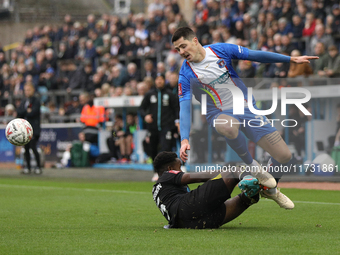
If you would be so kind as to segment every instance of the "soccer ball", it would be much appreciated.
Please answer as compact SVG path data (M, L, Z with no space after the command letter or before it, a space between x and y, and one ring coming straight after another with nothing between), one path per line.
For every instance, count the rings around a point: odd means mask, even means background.
M31 125L27 120L19 118L16 118L9 122L7 126L6 127L5 134L6 132L6 137L11 144L18 146L22 146L28 143L29 143L33 136L33 129Z

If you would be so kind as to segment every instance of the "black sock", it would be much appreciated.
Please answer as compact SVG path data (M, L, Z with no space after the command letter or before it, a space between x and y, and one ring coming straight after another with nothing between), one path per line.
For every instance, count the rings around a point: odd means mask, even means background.
M245 205L249 207L250 206L253 204L257 203L259 200L259 193L256 195L250 198L248 197L243 193L242 193L238 195L243 203Z

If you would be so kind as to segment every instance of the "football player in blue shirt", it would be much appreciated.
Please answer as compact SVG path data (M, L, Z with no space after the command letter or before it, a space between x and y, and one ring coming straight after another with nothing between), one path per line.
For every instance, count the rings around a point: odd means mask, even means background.
M270 188L261 192L261 196L272 199L278 203L280 207L287 209L294 209L294 203L277 189L276 185L282 174L282 172L276 175L276 181L269 173L259 170L261 165L253 159L248 150L245 138L239 131L240 130L250 139L266 151L270 153L271 157L268 163L268 167L275 168L285 166L289 167L292 163L292 155L286 144L276 129L273 127L265 116L258 116L250 112L245 100L243 115L233 115L233 98L230 90L216 85L223 84L231 89L234 85L243 92L244 98L248 98L247 88L239 78L232 66L232 59L239 59L267 63L287 62L302 63L309 63L311 59L316 59L319 57L307 56L291 57L275 53L250 50L241 46L224 43L219 43L210 45L202 46L199 42L194 32L188 27L183 27L176 30L172 38L172 42L174 47L184 59L179 75L178 90L180 105L180 123L181 141L180 158L185 162L188 158L187 150L190 150L189 140L190 126L190 118L191 92L195 95L196 99L200 102L200 96L197 97L195 91L207 91L214 99L207 99L207 121L212 126L217 121L220 123L227 123L222 125L215 125L215 130L220 134L226 137L227 143L240 157L248 166L259 169L253 175L259 180L261 184ZM258 119L259 117L263 122L252 122L252 127L246 124L249 120ZM255 109L256 107L256 102L253 97L253 103ZM246 125L241 126L242 122Z

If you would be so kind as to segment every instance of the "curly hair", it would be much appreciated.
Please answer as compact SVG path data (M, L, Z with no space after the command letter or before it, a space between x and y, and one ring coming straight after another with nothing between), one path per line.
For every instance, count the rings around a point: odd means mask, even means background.
M155 158L153 162L153 166L155 171L156 172L160 175L164 172L168 170L168 166L171 166L176 162L177 154L173 152L169 152L165 151L164 152L160 152Z

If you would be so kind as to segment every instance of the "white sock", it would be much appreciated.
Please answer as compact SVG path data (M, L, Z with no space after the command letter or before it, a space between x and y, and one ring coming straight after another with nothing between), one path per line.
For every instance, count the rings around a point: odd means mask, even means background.
M253 159L252 164L251 162L248 166L250 167L247 169L248 173L250 169L250 172L255 171L259 171L260 169L260 164L256 161Z
M277 189L275 188L271 188L271 189L264 191L268 194L271 195L275 195L277 193Z

